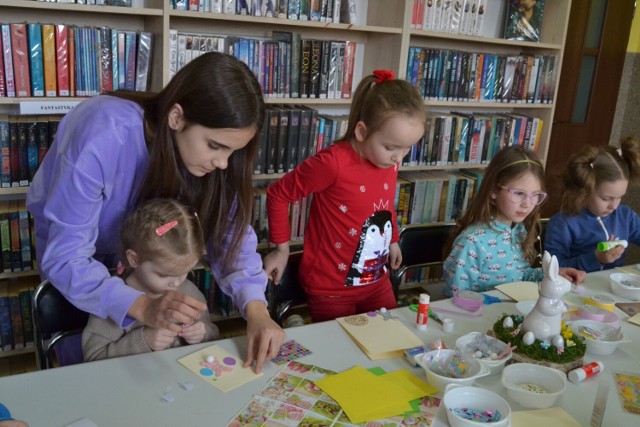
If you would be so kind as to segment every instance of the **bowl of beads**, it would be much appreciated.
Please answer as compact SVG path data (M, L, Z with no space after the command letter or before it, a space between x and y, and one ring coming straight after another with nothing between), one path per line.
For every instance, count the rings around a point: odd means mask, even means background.
M489 375L490 369L486 366L482 364L469 353L464 353L456 349L436 349L415 357L416 363L422 367L425 371L428 383L435 387L440 391L443 392L447 384L470 385L478 378Z
M526 408L540 409L552 406L560 395L565 390L567 381L565 373L559 370L536 364L526 363L515 363L504 368L502 375L502 384L507 390L507 394L512 400Z
M493 427L503 427L510 426L511 416L511 408L508 402L503 398L497 394L489 390L471 386L461 386L450 384L446 388L442 403L445 407L448 422L451 427L476 427L480 424Z
M622 297L634 300L640 300L640 276L635 274L619 273L614 273L609 276L611 291L615 294Z
M470 352L482 364L486 366L490 369L490 375L501 373L507 361L511 359L512 355L512 347L498 339L479 332L472 332L461 337L456 340L456 348L463 352Z

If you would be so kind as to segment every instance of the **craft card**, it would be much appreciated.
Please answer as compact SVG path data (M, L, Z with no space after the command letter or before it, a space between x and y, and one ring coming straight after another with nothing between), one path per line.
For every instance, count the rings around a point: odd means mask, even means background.
M272 361L277 364L280 365L307 355L311 354L311 351L300 344L294 340L291 340L284 343L281 347L278 354Z
M626 412L637 415L640 415L640 374L625 372L627 373L615 373L614 375L619 397L623 408Z
M633 316L629 318L628 317L628 322L634 324L639 325L640 327L640 313L638 313Z
M335 401L314 384L314 382L337 373L317 366L303 364L299 362L291 361L264 387L259 396L254 396L252 400L228 423L227 427L260 426L314 426L355 427ZM397 427L406 426L429 427L440 402L439 397L427 396L411 402L412 411L402 415L361 424L356 426ZM392 375L386 373L380 369L379 375Z
M261 374L255 374L251 367L243 368L242 366L243 362L238 357L234 356L218 345L212 345L182 358L177 361L211 385L217 388L223 392L226 392L255 379L263 375Z
M568 413L563 409L559 407L553 407L553 408L530 410L516 411L512 411L512 425L522 427L556 426L571 427L580 427L580 423L576 420Z
M391 318L383 316L375 312L345 317L336 319L343 328L370 359L374 360L397 357L402 357L404 349L411 348L423 345L423 342L400 321L396 318Z
M539 296L538 288L538 284L534 282L520 281L516 282L506 283L495 286L495 290L496 289L502 292L511 298L518 302L528 300L537 300Z

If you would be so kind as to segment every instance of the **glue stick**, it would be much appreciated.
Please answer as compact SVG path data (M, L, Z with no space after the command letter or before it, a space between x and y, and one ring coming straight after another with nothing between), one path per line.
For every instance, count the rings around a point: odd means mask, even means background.
M575 369L568 373L568 378L572 383L577 384L585 379L589 378L601 372L604 368L603 363L599 361L595 361L591 363Z
M599 242L597 245L597 249L602 252L610 250L614 248L619 245L621 245L625 248L629 247L628 246L628 242L625 240L614 240L612 241L607 241Z
M430 299L430 295L426 293L421 293L419 297L419 301L417 315L416 323L417 329L422 330L426 330L427 326Z

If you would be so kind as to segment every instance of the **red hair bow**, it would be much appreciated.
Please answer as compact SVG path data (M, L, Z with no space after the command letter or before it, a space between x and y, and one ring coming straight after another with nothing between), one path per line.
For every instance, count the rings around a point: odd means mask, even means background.
M372 73L377 78L375 82L377 84L379 84L384 81L393 80L395 79L395 76L394 71L390 70L376 70Z

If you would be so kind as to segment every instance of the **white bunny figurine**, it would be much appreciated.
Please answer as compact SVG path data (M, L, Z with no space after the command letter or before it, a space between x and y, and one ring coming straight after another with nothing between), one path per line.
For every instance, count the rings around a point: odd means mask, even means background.
M542 261L542 268L545 275L539 286L539 297L534 307L529 314L525 316L522 326L522 330L525 334L522 341L532 343L534 337L539 340L550 342L556 336L560 336L561 326L561 315L568 309L561 297L571 290L571 283L563 277L559 276L559 268L557 258L545 251Z

